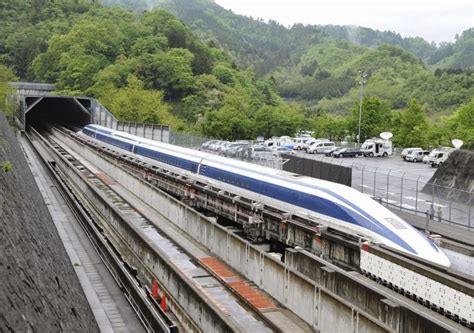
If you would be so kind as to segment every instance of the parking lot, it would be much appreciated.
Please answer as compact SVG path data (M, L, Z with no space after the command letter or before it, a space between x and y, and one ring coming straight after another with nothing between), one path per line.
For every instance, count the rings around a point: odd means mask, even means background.
M435 173L436 169L420 162L416 163L403 161L399 155L395 155L387 157L370 157L340 158L328 157L323 154L308 154L303 151L297 151L297 156L319 160L333 164L346 166L352 168L352 187L388 206L395 207L423 216L430 215L433 219L474 229L474 210L472 206L474 199L471 193L471 202L467 204L460 203L454 200L433 196L432 186L423 191L426 184Z

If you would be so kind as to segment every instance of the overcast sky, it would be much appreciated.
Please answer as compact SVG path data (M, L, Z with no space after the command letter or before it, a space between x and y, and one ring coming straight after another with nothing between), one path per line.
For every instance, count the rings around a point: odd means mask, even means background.
M469 0L214 0L221 6L234 12L255 18L272 19L286 26L296 23L313 24L356 25L382 30L390 30L398 32L403 36L420 36L431 42L454 41L454 36L469 28L474 27L474 0Z

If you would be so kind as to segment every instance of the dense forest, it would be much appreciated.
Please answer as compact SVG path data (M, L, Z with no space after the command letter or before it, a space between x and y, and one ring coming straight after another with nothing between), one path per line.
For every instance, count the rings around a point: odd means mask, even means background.
M236 15L207 0L103 0L3 0L0 7L0 64L0 81L19 79L23 80L55 83L61 94L86 95L96 97L120 119L171 124L174 129L225 139L253 138L258 135L291 135L301 129L314 130L316 135L336 139L353 138L358 117L359 70L367 73L364 90L362 128L361 135L366 138L387 130L394 131L396 143L400 145L430 145L445 144L455 136L468 141L474 140L474 77L472 73L474 57L474 29L463 32L454 42L437 46L418 38L404 38L392 32L381 32L366 28L296 25L288 29L276 23ZM0 108L7 108L2 98ZM0 97L4 90L0 84Z

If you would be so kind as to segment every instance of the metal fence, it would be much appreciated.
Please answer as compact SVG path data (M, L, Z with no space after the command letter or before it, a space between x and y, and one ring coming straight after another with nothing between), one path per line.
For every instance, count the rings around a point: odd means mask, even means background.
M352 167L352 187L358 190L385 205L391 207L395 207L401 210L410 212L424 217L428 216L433 220L464 227L468 229L474 229L474 210L472 206L474 201L474 193L448 187L437 185L435 180L434 184L428 184L429 178L420 176L416 178L404 172L400 172L392 170L380 170L354 164Z
M170 134L169 126L165 125L153 124L142 123L128 122L117 121L116 124L115 129L137 136L145 138L162 142L168 143Z
M180 146L193 149L200 150L202 144L212 139L191 134L178 132L170 131L170 139L169 143ZM250 154L250 153L243 156L239 156L229 157L238 160L240 160L259 165L276 169L281 170L285 160L281 158L269 156L266 156L262 154ZM208 151L214 154L218 154L218 152L214 151Z
M199 149L203 143L207 142L208 141L212 139L204 137L203 137L187 133L178 132L170 130L169 139L169 143L175 145L177 145L183 147L195 149Z

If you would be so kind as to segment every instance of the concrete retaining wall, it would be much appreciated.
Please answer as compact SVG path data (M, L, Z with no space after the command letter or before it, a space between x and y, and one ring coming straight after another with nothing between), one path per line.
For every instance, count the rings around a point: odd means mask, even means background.
M0 167L0 332L54 332L65 331L98 332L99 328L77 276L31 171L16 137L9 127L4 115L0 111L0 162L9 161L13 164L13 169L6 173Z
M147 183L110 163L86 146L78 143L67 137L61 135L63 141L108 175L137 195L171 221L247 278L252 281L316 329L323 331L342 331L378 332L391 331L390 327L341 298L323 286L318 284L249 244L243 239L188 207L179 201Z

